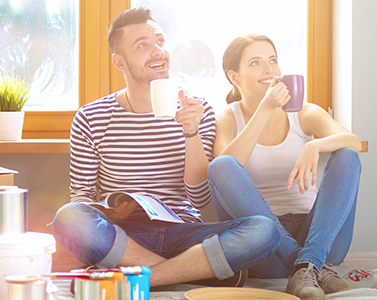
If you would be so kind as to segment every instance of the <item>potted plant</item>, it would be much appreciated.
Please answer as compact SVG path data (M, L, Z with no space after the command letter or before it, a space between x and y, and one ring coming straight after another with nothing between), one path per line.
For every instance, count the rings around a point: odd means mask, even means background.
M24 112L22 109L26 101L29 99L30 95L31 84L27 84L19 75L9 74L4 73L2 77L0 77L0 141L9 141L20 140L22 136L22 132L24 117Z

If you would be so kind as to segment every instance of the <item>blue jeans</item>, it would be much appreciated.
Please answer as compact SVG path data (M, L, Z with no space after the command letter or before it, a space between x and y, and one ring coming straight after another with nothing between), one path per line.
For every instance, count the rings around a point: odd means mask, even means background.
M83 203L69 203L59 209L53 221L53 228L56 238L68 251L82 262L100 267L109 268L117 266L124 254L128 236L142 246L167 259L178 255L194 245L202 243L205 252L212 268L217 278L224 279L233 276L235 272L248 268L253 265L272 256L279 244L279 234L275 224L267 218L261 216L241 218L229 221L213 223L186 223L178 224L156 221L151 221L147 218L136 220L122 221L109 219L106 215L99 210Z
M348 252L352 239L353 229L361 167L358 155L355 151L345 148L334 152L328 158L315 202L309 214L299 215L290 214L277 217L272 211L270 207L258 190L242 165L237 160L230 156L219 156L210 163L208 177L212 198L220 221L243 217L259 215L267 217L275 223L281 236L278 250L272 257L253 266L248 270L262 277L275 278L287 276L293 269L294 265L302 263L312 263L320 271L324 263L337 264L341 263Z

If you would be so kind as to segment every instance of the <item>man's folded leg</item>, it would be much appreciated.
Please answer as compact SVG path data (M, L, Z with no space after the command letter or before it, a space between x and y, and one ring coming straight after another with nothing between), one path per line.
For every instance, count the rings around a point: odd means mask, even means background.
M148 266L152 269L151 286L165 285L214 278L221 280L233 277L237 273L272 255L279 246L279 235L275 225L267 217L249 217L218 223L191 223L171 225L169 227L179 231L183 228L190 233L189 237L183 236L184 243L178 239L181 235L170 236L169 248L173 248L173 253L177 253L178 249L181 253L172 257L159 252L161 248L144 246L131 237L120 227L98 210L85 204L71 203L61 208L54 219L53 226L57 240L76 257L84 263L109 268L117 266L142 265ZM159 229L144 240L156 239L156 243L160 243L161 237L156 233L161 231L168 235L165 231Z

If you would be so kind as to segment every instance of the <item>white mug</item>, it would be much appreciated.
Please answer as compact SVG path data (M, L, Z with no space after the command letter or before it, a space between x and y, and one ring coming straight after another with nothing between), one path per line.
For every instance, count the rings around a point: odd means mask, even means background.
M171 79L157 79L150 82L150 90L151 100L153 112L156 118L169 119L174 118L177 110L178 102L178 87L177 82Z

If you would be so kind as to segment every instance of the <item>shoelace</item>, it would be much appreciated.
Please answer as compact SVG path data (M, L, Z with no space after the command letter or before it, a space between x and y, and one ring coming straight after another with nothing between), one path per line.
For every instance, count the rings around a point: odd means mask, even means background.
M303 276L302 285L305 286L307 285L312 286L319 287L317 279L318 278L317 273L313 266L314 265L309 265L304 272L305 275ZM304 270L303 268L302 270Z
M320 274L320 280L325 282L328 279L335 276L338 276L338 273L334 270L324 265Z

